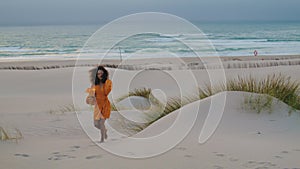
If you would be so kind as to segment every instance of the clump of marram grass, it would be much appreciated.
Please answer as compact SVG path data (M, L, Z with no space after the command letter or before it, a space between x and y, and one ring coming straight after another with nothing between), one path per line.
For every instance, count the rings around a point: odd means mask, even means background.
M272 74L274 75L268 75L265 79L257 80L251 76L245 77L238 76L238 78L227 81L226 84L222 84L218 86L211 87L210 85L206 85L203 89L199 87L199 97L183 97L183 99L178 97L169 99L163 111L159 116L153 118L149 125L166 115L184 106L185 105L193 102L216 94L220 92L227 91L241 91L255 93L264 95L255 96L255 97L251 95L249 98L245 98L244 102L249 106L249 108L254 110L258 113L265 109L269 110L270 114L272 111L272 104L273 100L272 97L276 98L282 101L288 105L293 109L297 109L300 110L300 83L296 81L292 81L290 77L286 77L280 74L278 75Z
M0 127L0 139L1 141L14 140L17 142L18 142L18 140L23 138L23 136L19 129L15 128L13 137L12 134L7 132L3 127Z
M260 94L252 94L244 96L244 102L242 106L244 107L242 108L253 110L259 113L263 110L265 110L269 112L270 114L272 111L272 109L273 97L269 96L270 95Z
M162 103L156 98L151 94L151 88L138 88L140 89L135 89L127 94L117 99L117 103L128 97L133 96L138 96L143 97L149 100L152 106L151 107L152 110L147 110L153 112L151 113L146 113L147 115L147 121L149 121L149 124L143 126L147 126L149 125L158 119L176 110L189 103L199 100L198 96L190 96L179 98L181 97L176 97L169 99L165 105ZM118 111L117 107L113 104L111 106L112 110ZM145 127L136 126L135 128L142 129Z
M148 121L150 122L154 121L152 120L158 116L157 113L159 112L159 114L161 114L160 112L161 108L163 104L151 94L152 89L148 88L139 88L131 91L127 94L122 96L114 101L111 102L111 110L114 111L123 110L123 108L116 105L115 103L117 103L131 96L139 96L145 98L149 100L151 104L150 108L152 109L150 110L142 108L144 106L139 107L135 107L144 113L148 111L153 111L152 115L148 112L149 113L145 113L150 116L147 116ZM137 133L145 128L151 124L147 123L143 123L131 122L123 117L119 115L119 122L118 120L119 125L123 126L122 128L124 129L123 133L128 135L132 135ZM154 109L159 111L155 111L156 113L155 112L154 114Z
M167 102L166 106L165 106L163 111L162 116L166 115L178 109L179 109L185 105L187 105L188 104L196 101L199 100L199 97L195 96L186 96L182 97L178 97L170 98Z
M67 112L75 112L76 110L75 106L72 104L67 104L69 105L58 106L58 108L53 109L49 110L49 114L63 114Z
M116 105L115 103L117 103L131 96L139 96L147 99L150 101L151 105L155 105L157 107L162 107L162 103L154 97L151 93L152 90L149 88L137 88L122 96L115 101L111 102L111 110L114 111L123 110L123 108ZM122 116L118 114L118 121L119 125L123 126L122 128L124 129L123 133L128 135L132 135L137 133L145 128L150 125L147 123L141 123L131 122ZM144 113L149 110L144 110L146 109L135 107ZM150 115L149 117L146 118L150 118Z
M151 92L151 89L149 88L141 88L139 89L135 89L131 91L127 94L124 95L120 97L114 101L111 102L111 110L113 111L117 111L124 108L119 107L117 107L116 103L117 103L131 96L138 96L143 97L150 100L152 98L154 98L150 96ZM157 101L155 100L153 99L153 101Z
M143 123L135 122L137 121L132 121L123 116L120 112L114 112L116 113L112 114L110 119L108 122L110 126L114 128L117 132L121 133L124 135L128 136L132 136L145 128L147 124Z
M10 138L5 130L1 127L0 128L0 136L2 137L0 137L2 141L5 140L9 140L9 138Z
M164 108L163 109L162 113L160 113L160 115L155 118L151 119L153 120L148 124L151 124L164 116L165 116L174 111L179 109L184 106L188 104L196 101L200 99L198 96L185 96L183 97L178 97L170 98L167 102Z
M140 131L159 119L165 116L174 111L179 109L183 106L198 100L203 99L216 94L220 92L227 91L238 91L249 92L253 93L262 94L254 97L252 95L244 100L244 103L249 105L247 106L252 109L259 113L264 109L268 109L271 114L272 108L272 103L273 101L272 97L276 98L282 101L291 107L291 108L300 110L300 83L296 81L292 81L290 77L286 77L280 74L278 75L269 75L264 79L257 80L251 76L245 77L238 76L238 78L227 81L226 84L221 84L218 86L211 87L210 85L207 85L203 88L199 88L199 96L186 96L181 98L179 97L170 98L164 107L162 104L154 104L154 109L152 110L152 114L148 113L147 119L148 123L144 124L145 125L132 124L136 131ZM148 99L152 89L147 89L137 89L132 92L125 96L141 96ZM123 96L121 100L127 97Z
M176 97L169 99L165 105L159 102L154 102L154 105L152 102L152 105L151 110L150 110L144 114L147 116L145 116L147 123L142 124L144 125L137 124L133 124L131 125L135 130L137 132L141 131L159 119L165 116L174 111L179 109L184 106L195 101L199 100L200 99L196 96L186 96L184 97Z
M117 111L118 110L114 102L111 102L111 111Z
M149 88L141 88L139 89L134 89L134 90L129 92L129 93L125 95L120 97L120 98L117 99L117 103L118 102L128 97L133 96L138 96L143 97L148 99L151 92L151 89Z
M241 91L261 94L265 94L274 97L290 106L294 109L300 109L300 95L299 97L300 89L300 83L296 81L292 81L290 77L286 77L280 74L278 75L272 74L274 75L268 75L266 78L258 80L251 76L245 77L238 76L238 78L227 81L226 85L224 84L218 85L220 86L212 87L206 84L205 89L199 88L200 98L202 99L223 91Z

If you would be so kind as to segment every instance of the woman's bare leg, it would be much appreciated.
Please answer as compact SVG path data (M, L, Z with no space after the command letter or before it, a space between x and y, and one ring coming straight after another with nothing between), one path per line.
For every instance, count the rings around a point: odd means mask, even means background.
M100 136L101 136L100 138L100 142L104 142L104 139L107 139L107 130L105 126L105 119L99 119L101 120L96 120L94 121L94 125L98 130L99 128Z
M105 125L105 119L101 119L99 120L100 128L101 138L100 142L104 142L104 139L108 137L107 136L106 131L107 131Z

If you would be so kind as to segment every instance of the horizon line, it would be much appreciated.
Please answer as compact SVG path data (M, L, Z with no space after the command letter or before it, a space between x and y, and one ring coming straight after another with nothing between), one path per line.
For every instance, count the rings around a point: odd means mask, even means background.
M39 22L23 23L0 23L0 26L6 27L7 26L63 26L74 25L74 26L78 25L82 26L87 25L104 25L114 20L106 21L102 20L104 21L94 22L64 22L66 23L60 22L56 22L58 23L52 22L47 22L43 23ZM295 22L299 22L300 24L300 20L188 20L189 22L194 23L278 23Z

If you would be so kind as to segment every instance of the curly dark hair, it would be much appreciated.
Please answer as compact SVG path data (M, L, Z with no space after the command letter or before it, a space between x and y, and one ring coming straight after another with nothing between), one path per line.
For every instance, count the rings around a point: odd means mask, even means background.
M107 70L102 66L97 66L99 67L94 68L89 71L90 75L90 82L95 85L99 85L100 83L101 81L101 83L105 83L108 78L109 75ZM104 71L103 72L102 79L100 80L97 75L97 72L100 70Z

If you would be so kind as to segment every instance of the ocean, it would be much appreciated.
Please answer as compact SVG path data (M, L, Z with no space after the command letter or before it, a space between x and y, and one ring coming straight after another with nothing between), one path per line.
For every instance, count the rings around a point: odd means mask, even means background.
M219 56L254 56L254 50L258 51L258 55L293 55L300 54L300 22L239 22L223 23L211 22L207 23L193 22L206 36L211 42ZM102 50L89 50L83 48L86 42L102 25L56 25L52 26L0 26L0 59L23 58L23 59L38 58L77 58L80 53L94 53L91 55L86 55L87 58L101 55L105 55L108 49ZM115 58L121 55L124 57L128 56L147 57L172 57L174 53L183 56L190 57L194 56L191 51L179 45L178 40L186 40L195 44L201 43L201 38L193 34L187 34L183 33L173 34L147 33L132 36L122 43L112 55L107 55L108 58ZM118 41L125 38L112 35L106 38L111 41ZM201 54L207 55L204 48Z

